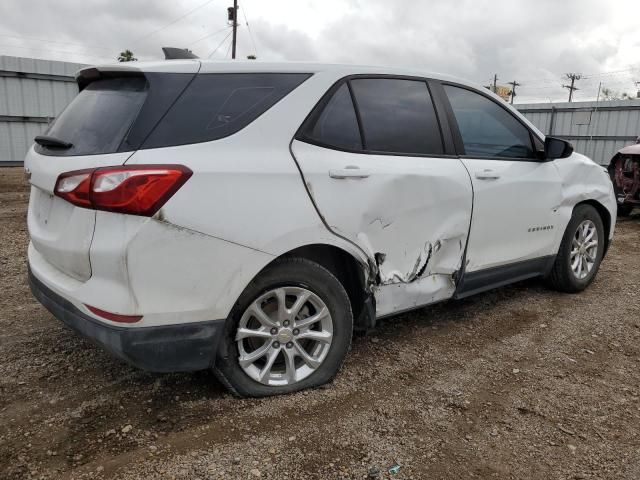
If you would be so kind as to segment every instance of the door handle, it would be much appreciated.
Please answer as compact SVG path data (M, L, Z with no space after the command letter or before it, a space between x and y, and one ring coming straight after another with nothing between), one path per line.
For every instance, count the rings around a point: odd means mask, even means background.
M485 180L492 180L499 179L501 175L497 172L491 169L486 169L482 171L480 171L475 173L475 177L478 179Z
M372 172L366 169L361 169L356 166L349 165L342 169L329 169L329 177L336 179L347 179L345 178L361 179L368 178Z

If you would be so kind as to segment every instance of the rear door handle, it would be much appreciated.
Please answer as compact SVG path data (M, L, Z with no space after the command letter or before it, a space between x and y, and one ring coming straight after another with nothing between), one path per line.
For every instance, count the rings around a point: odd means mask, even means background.
M348 179L346 178L361 179L367 178L372 174L369 170L350 165L342 169L333 169L329 170L329 177L336 179Z
M491 169L486 169L482 171L480 171L475 173L475 177L478 179L485 180L493 180L498 179L500 178L500 174L495 171Z

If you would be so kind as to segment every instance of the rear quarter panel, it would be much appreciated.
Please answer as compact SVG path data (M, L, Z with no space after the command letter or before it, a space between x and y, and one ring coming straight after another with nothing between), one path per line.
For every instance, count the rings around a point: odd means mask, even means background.
M292 138L305 117L336 77L319 74L310 78L244 129L230 136L216 141L157 149L139 150L128 160L126 164L183 164L195 173L186 183L160 210L145 230L158 230L157 242L145 231L146 239L138 238L129 244L127 269L139 303L150 299L169 284L173 285L169 291L183 292L189 303L202 311L209 309L213 318L225 318L244 288L270 261L287 252L304 245L315 244L334 245L352 254L365 266L367 262L366 256L351 244L334 235L327 230L311 201L289 148ZM174 274L174 279L164 281L165 287L153 291L153 285L145 286L144 279L150 269L159 273L155 261L163 263L162 274ZM181 284L180 278L185 279L191 290ZM160 305L170 300L158 298Z

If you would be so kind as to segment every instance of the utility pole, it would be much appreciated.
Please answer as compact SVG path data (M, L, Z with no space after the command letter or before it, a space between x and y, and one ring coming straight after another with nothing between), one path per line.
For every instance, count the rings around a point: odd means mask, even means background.
M576 81L581 79L583 75L579 74L571 73L566 73L566 78L571 81L571 85L564 85L563 83L562 87L565 88L569 89L569 97L568 101L570 102L572 101L573 93L575 90L579 90L579 88L574 86L574 85Z
M493 89L493 93L496 93L497 91L497 81L498 79L497 74L494 74Z
M237 28L238 24L237 19L238 5L237 0L234 0L234 4L233 7L228 7L228 19L232 24L233 29L232 38L232 59L236 59L236 52L237 32Z
M515 80L511 82L508 82L508 84L512 86L510 103L513 105L514 101L514 97L516 96L516 87L521 86L523 86L520 84Z

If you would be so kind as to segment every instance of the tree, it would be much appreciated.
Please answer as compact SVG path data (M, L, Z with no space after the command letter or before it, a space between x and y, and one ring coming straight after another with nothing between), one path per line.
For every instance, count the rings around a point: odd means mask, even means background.
M633 100L634 96L626 92L621 93L609 88L603 87L601 91L601 98L603 101L624 100Z
M134 53L128 49L124 50L126 51L121 52L117 58L118 62L122 62L137 61L137 58L134 57Z
M257 59L256 55L251 54L253 55L249 55L248 54L247 59L251 60L255 60Z

